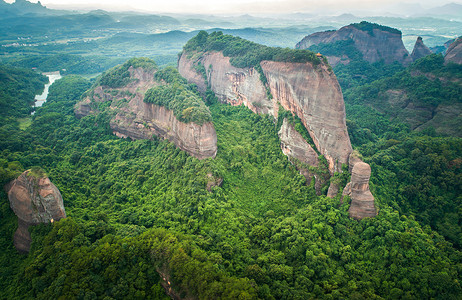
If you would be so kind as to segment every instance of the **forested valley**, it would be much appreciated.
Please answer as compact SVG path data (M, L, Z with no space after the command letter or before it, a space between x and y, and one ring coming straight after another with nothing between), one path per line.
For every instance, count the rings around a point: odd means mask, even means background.
M91 39L21 48L3 47L0 64L0 299L460 299L462 294L462 142L460 113L462 109L462 64L447 63L441 53L428 55L410 64L366 62L350 41L312 47L313 51L293 49L291 42L314 30L314 26L229 29L230 34L250 36L249 41L212 30L194 31L204 20L163 17L138 19L129 15L120 15L123 24L114 21L117 15L95 11L87 14L90 24L75 21L76 16L56 18L62 23L76 26L60 34L81 35L94 23L103 28L104 38L92 31ZM317 72L323 67L338 80L344 98L348 135L355 153L371 167L370 187L378 213L375 217L356 220L349 216L351 198L341 192L352 177L346 163L328 179L317 194L316 180L309 181L281 150L280 130L285 117L314 149L315 143L300 118L280 106L277 119L269 114L255 113L243 105L232 106L221 102L211 88L211 66L196 65L195 69L207 83L205 92L181 76L176 66L180 46L197 56L206 55L199 51L222 52L234 68L255 68L269 101L273 98L260 63L265 60L313 65ZM118 95L116 90L137 82L131 77L135 68L145 68L158 81L139 102L145 105L159 105L171 110L180 121L213 124L217 138L217 156L199 160L168 140L153 135L151 139L119 138L110 126L120 107L104 101L91 103L92 113L82 117L76 117L75 106L99 89L107 95L126 96L125 105L135 98L139 88ZM20 222L10 206L7 185L27 170L34 170L49 177L62 194L67 217L57 221L28 227L33 241L29 253L18 253L12 239ZM41 73L59 70L64 77L52 83L44 106L34 107L34 96L42 92L48 78ZM348 54L352 62L331 67L326 56ZM165 33L137 32L146 23L156 30L178 28L189 32L172 31ZM329 177L326 157L319 155L320 167L316 170ZM342 187L333 198L327 196L330 181ZM15 37L14 31L0 35L4 45ZM127 23L134 25L128 32L118 32L118 28ZM228 19L217 19L210 24L227 26ZM153 40L160 43L144 55ZM0 15L0 23L7 24L9 16ZM242 19L250 26L255 22L250 16ZM254 43L264 37L270 42L264 45ZM444 33L438 33L433 39L440 42ZM130 50L122 55L117 54L125 47ZM281 44L291 48L275 48Z

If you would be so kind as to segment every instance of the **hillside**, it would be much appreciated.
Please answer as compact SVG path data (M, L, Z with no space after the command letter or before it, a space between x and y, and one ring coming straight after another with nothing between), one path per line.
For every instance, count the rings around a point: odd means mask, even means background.
M142 139L149 139L156 136L170 140L183 150L198 158L214 157L217 151L216 140L216 135L210 112L197 92L186 85L186 80L180 76L176 70L170 67L159 71L157 66L152 60L144 58L134 58L119 66L112 68L99 77L92 89L86 92L86 97L75 106L75 115L80 118L91 114L107 112L113 116L110 123L113 133L121 138Z
M159 298L165 297L162 284L169 293L192 298L277 298L372 297L395 298L404 295L417 298L437 297L456 298L462 292L457 271L460 253L438 234L388 205L386 197L380 197L381 211L376 218L359 221L348 218L348 199L340 207L339 196L333 199L316 195L314 188L305 185L305 180L282 153L276 128L272 120L244 108L215 103L210 108L218 139L218 150L216 159L200 160L193 158L166 141L156 139L131 141L115 138L110 129L110 116L104 113L76 119L71 108L88 87L88 82L78 77L65 77L50 87L50 98L36 114L31 126L25 131L18 130L6 140L19 139L23 142L21 150L1 151L2 170L22 169L39 163L47 172L62 194L68 218L50 225L41 225L32 230L33 243L29 257L21 256L14 251L10 238L15 228L13 215L6 202L2 202L0 226L2 232L1 253L1 297L7 298L104 297L119 299L140 297ZM208 182L215 180L208 175L223 180L221 185L206 189ZM374 182L374 189L381 190L380 182Z
M460 130L462 123L462 81L460 65L453 64L449 66L444 65L443 56L434 54L421 59L405 70L397 73L391 77L382 79L360 87L348 90L345 94L346 103L369 105L393 120L408 124L412 130L423 131L432 129L438 134L462 137Z

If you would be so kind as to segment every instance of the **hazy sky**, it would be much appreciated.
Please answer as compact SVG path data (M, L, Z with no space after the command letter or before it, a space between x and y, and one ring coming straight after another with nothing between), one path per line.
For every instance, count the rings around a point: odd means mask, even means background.
M377 11L399 11L402 5L406 3L405 7L411 11L415 8L406 4L419 4L424 8L428 8L442 5L446 3L455 2L461 4L461 0L446 1L442 0L361 0L257 0L162 0L147 1L143 0L99 0L95 1L85 0L41 0L42 4L50 8L61 8L68 6L75 8L80 8L87 7L92 9L97 8L102 8L108 10L142 10L154 12L226 13L276 13L322 11L328 10L342 12L368 10ZM14 2L14 0L7 0L6 2ZM33 0L29 2L37 2L37 0Z

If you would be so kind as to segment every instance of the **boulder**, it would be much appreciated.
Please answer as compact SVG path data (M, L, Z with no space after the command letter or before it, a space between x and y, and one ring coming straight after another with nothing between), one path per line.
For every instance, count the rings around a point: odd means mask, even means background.
M28 227L42 223L48 223L59 220L66 217L63 201L61 194L57 187L52 183L46 175L39 171L27 170L18 177L11 185L8 192L10 206L18 218L18 228L14 236L14 243L17 250L21 252L28 252L30 247L31 239Z

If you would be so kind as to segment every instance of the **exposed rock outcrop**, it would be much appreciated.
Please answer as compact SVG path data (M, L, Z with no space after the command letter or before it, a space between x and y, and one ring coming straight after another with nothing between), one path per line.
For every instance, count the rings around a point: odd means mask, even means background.
M111 128L115 134L119 137L125 138L129 137L133 139L150 139L154 135L167 139L184 151L199 159L215 157L217 152L217 136L213 124L209 122L199 125L192 122L188 123L180 122L174 115L172 111L165 108L165 107L145 102L137 97L131 100L128 106L124 107L120 111L110 123Z
M315 189L317 194L320 196L322 184L327 180L309 170L308 166L317 167L319 163L318 154L304 138L289 122L286 118L285 118L281 127L278 133L281 143L281 148L283 152L293 164L297 165L299 172L306 178L308 184L310 184L312 179L315 178Z
M349 188L351 190L344 190L343 195L350 195L351 199L351 204L349 210L349 214L351 218L358 219L362 219L366 217L375 217L377 213L374 203L374 198L369 189L369 181L371 173L371 168L367 163L361 162L357 162L354 166L352 171L351 182L345 189Z
M301 49L309 49L312 45L331 44L340 41L352 40L356 49L362 54L364 60L372 63L383 60L387 63L392 63L396 61L404 64L408 64L412 62L408 52L404 46L402 39L402 33L398 30L384 26L365 22L358 24L352 24L343 27L335 31L318 32L307 36L297 43L296 48Z
M231 65L229 57L225 57L221 52L209 52L203 54L199 60L195 62L189 59L186 53L182 54L179 60L178 67L180 74L190 82L196 84L201 92L205 92L207 85L204 77L196 71L194 67L199 62L205 67L207 75L207 81L210 87L221 102L228 103L232 105L244 105L256 113L269 113L273 114L274 109L273 104L267 97L265 88L260 79L260 74L253 68L237 68Z
M426 56L432 54L432 52L423 42L422 37L419 36L417 39L412 52L411 55L412 60L414 61L421 58Z
M15 180L8 191L8 195L10 206L18 218L18 228L14 236L14 244L17 250L21 252L28 252L30 248L31 238L27 227L43 223L47 223L59 220L66 217L62 196L56 186L45 176L41 174L36 174L32 170L27 170Z
M324 63L315 66L311 63L297 63L262 61L260 65L267 80L273 99L267 99L266 88L260 80L260 74L253 68L238 68L231 66L229 57L224 57L222 53L216 52L205 52L194 61L188 57L188 53L183 53L180 58L178 68L180 72L189 82L194 83L204 90L208 83L220 101L234 105L244 104L253 111L259 113L268 113L277 117L279 105L295 114L300 118L307 129L316 146L317 150L328 159L330 172L340 171L341 163L348 163L348 156L351 151L351 146L346 127L344 102L340 87L335 76ZM194 66L199 64L203 65L207 75L207 81L195 70Z
M462 64L462 37L460 37L454 41L448 48L448 49L444 58L446 63L450 62L458 64Z
M268 82L275 104L279 103L282 107L298 116L308 131L319 152L325 156L328 161L331 174L336 171L341 171L341 164L348 162L348 157L352 150L346 126L345 109L342 92L335 75L323 64L315 68L311 63L289 63L269 61L262 61L261 65Z
M95 87L86 98L75 106L74 111L77 117L81 117L98 112L98 103L105 102L111 102L110 109L116 112L115 117L109 122L114 134L122 138L143 139L151 139L153 135L167 139L184 151L197 158L202 159L216 156L217 150L217 136L213 125L210 121L200 125L193 122L182 122L174 115L173 111L159 105L144 102L144 96L147 89L167 83L156 80L154 75L157 70L147 70L130 66L127 70L130 74L130 81L122 87L112 88L100 85Z
M286 118L285 118L281 127L278 133L281 143L281 147L284 154L291 158L294 158L302 163L306 164L310 166L317 166L319 162L318 159L318 155L316 152L296 129L290 124Z

